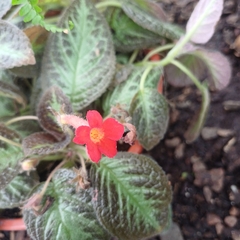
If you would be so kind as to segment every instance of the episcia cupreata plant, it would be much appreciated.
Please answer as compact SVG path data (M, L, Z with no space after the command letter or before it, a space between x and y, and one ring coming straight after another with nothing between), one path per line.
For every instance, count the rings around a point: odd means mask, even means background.
M202 95L202 106L197 119L191 125L185 135L187 141L192 142L197 138L205 119L210 104L209 89L220 90L228 85L231 74L230 65L227 59L219 52L207 49L202 46L212 37L216 23L220 18L223 6L223 0L199 0L187 24L186 31L166 21L165 13L154 0L113 0L109 1L85 0L63 1L7 0L0 2L0 144L0 208L22 207L24 220L31 239L45 240L58 239L109 239L114 236L122 240L144 239L167 230L171 224L171 187L165 174L159 165L148 156L126 152L117 152L117 141L133 144L136 138L146 150L150 150L159 143L167 130L169 115L167 100L157 89L160 77L164 75L165 81L179 88L194 83ZM153 62L149 61L152 56L159 53L163 56L162 60ZM152 49L147 55L143 55L145 49ZM50 10L56 13L51 17Z

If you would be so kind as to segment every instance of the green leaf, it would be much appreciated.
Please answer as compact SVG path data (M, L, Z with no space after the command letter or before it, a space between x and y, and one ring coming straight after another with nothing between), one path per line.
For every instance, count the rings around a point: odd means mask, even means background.
M0 4L0 19L4 16L11 7L11 0L3 0L5 1L1 1Z
M134 22L146 29L153 32L158 34L158 35L172 40L176 40L183 36L184 32L181 28L177 26L161 20L155 16L150 12L149 12L142 8L137 4L132 1L126 1L124 0L125 3L123 3L122 8L126 15L130 17Z
M51 110L55 111L57 113L61 113L63 110L65 114L70 114L73 112L71 104L68 97L66 97L62 90L58 87L57 86L53 86L46 90L46 91L43 95L38 105L37 110L37 115L39 119L39 122L43 129L52 135L57 139L60 140L64 138L65 134L59 125L56 120L56 116L54 114Z
M0 190L4 189L14 177L18 175L20 168L19 163L23 158L23 152L21 148L16 146L11 145L0 140ZM14 131L9 129L3 125L1 123L0 128L0 136L20 144L21 139L18 134Z
M117 51L125 52L129 52L134 50L137 49L147 48L155 45L158 43L160 43L161 39L158 35L152 32L145 29L138 25L124 13L122 9L118 8L111 8L113 9L109 9L106 13L107 15L106 17L112 30L113 34L113 39L115 47Z
M72 137L70 133L70 128L68 134L66 134L65 138L60 141L56 140L51 134L43 132L40 132L34 133L23 139L22 145L23 147L24 154L25 156L38 155L45 155L58 152L59 151L65 148L71 141Z
M129 240L133 240L144 239L160 232L167 226L170 220L170 213L169 206L171 202L171 189L166 176L160 167L153 160L146 156L123 152L118 154L115 158L111 158L103 157L99 164L93 164L91 168L90 175L92 182L93 188L96 193L95 197L92 201L99 221L109 232L120 239Z
M33 64L35 64L35 59L33 51L32 51L30 43L26 35L19 29L15 26L5 21L1 20L0 21L0 47L1 45L0 52L0 67L3 68L12 68L18 66Z
M137 131L138 140L146 150L149 150L156 146L163 137L167 129L169 117L168 105L166 100L164 96L158 93L157 89L144 88L146 89L138 92L135 96L131 104L130 113L132 117L132 124L136 127Z
M75 26L68 34L61 33L55 34L50 34L49 40L45 49L44 58L42 66L41 79L42 86L44 90L48 88L52 85L58 85L69 98L75 111L82 109L98 98L106 89L109 85L114 72L115 64L115 59L112 41L110 31L103 17L98 12L89 0L75 0L66 11L60 20L59 27L66 27L70 18Z
M48 186L47 191L42 201L42 205L48 204L47 210L42 214L36 216L32 210L26 209L23 211L23 215L27 228L28 233L32 239L37 240L79 240L108 240L110 237L97 221L91 201L94 194L92 188L85 190L81 189L77 191L76 186L72 181L76 176L74 172L70 170L62 169L55 174L53 180ZM37 193L41 190L38 188Z
M135 95L139 90L140 80L142 75L146 69L146 67L138 67L132 66L126 65L128 66L124 66L117 72L115 78L117 82L118 80L116 79L122 76L126 76L126 80L122 82L118 85L112 90L107 92L105 96L103 104L103 108L105 113L105 115L109 114L110 108L116 104L120 104L124 109L128 111L133 98ZM161 68L157 67L159 68L153 68L148 75L146 79L146 83L145 86L149 88L156 88L159 80L163 72Z
M10 182L6 188L0 191L0 207L1 209L18 207L22 206L23 202L28 199L28 195L33 187L38 183L33 177L24 173L18 175Z

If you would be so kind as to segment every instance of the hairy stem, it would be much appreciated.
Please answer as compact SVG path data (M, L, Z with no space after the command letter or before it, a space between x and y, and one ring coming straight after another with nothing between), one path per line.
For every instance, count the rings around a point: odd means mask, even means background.
M57 166L52 172L51 172L46 181L44 185L42 190L41 191L40 195L43 196L44 196L45 193L49 184L49 183L51 180L53 176L56 172L56 171L62 167L67 161L68 160L64 160L58 165Z
M22 148L22 145L21 144L8 139L2 136L0 136L0 140L11 145L16 146L20 148Z
M149 52L145 57L142 62L145 62L149 60L149 58L150 58L154 55L163 51L170 49L174 47L174 44L166 44L166 45L158 47Z
M37 116L20 116L22 117L17 117L10 120L5 123L6 126L13 124L12 123L24 120L37 120L38 121L39 120Z
M134 62L138 54L139 50L135 50L131 56L128 63L131 64Z
M148 75L152 69L153 67L152 66L148 66L145 70L141 78L140 83L140 91L143 91L144 89L145 82Z
M118 1L114 0L109 0L101 2L100 2L96 4L95 5L96 8L99 9L109 7L117 7L121 8L122 4Z

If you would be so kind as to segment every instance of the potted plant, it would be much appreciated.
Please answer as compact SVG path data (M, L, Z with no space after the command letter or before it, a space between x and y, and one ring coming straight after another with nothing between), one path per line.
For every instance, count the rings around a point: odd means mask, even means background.
M192 142L197 138L202 127L209 107L209 87L219 91L228 84L231 72L228 61L220 52L210 51L199 45L207 42L214 33L214 26L221 16L223 2L200 0L195 9L187 25L186 31L175 25L166 22L165 15L160 6L153 1L138 0L102 1L76 0L71 3L57 1L52 5L47 1L12 0L0 4L0 41L3 52L0 52L1 116L0 134L1 152L0 172L1 202L8 203L4 208L18 206L23 208L23 218L31 239L110 239L111 235L123 239L143 239L167 230L172 225L171 210L171 187L166 175L159 165L150 157L140 154L143 148L149 150L156 146L163 137L167 129L169 117L168 103L163 93L163 80L175 86L183 86L194 83L202 95L202 107L193 123L185 135L187 141ZM132 146L128 152L117 152L117 141L138 147L137 151ZM22 30L16 26L23 20L26 24ZM36 176L25 173L34 172L40 174L40 182ZM49 9L58 10L51 16ZM202 71L207 71L208 76L201 76ZM225 64L225 70L221 69L221 64ZM16 77L20 82L16 84ZM17 12L21 17L20 21Z

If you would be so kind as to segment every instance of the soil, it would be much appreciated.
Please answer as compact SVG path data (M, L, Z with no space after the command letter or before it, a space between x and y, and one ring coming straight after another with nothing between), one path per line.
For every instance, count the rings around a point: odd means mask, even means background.
M201 97L195 87L189 87L177 89L167 85L166 96L170 100L171 109L171 115L169 127L164 139L152 150L149 153L167 173L172 184L173 194L173 221L178 224L185 240L198 240L202 239L227 240L240 240L240 99L239 95L240 91L240 59L238 56L240 52L240 4L239 0L225 0L223 15L216 28L216 33L206 46L212 49L216 49L226 55L230 61L232 66L232 78L228 87L221 91L211 93L211 106L206 121L205 125L200 137L192 144L185 143L184 135L194 115L200 107ZM168 14L170 21L173 21L184 26L197 0L162 0L163 8ZM9 235L5 232L0 234L0 239L8 239ZM158 236L155 240L160 239Z
M171 119L168 131L160 144L153 149L150 153L167 173L172 184L173 192L173 221L179 225L185 240L209 239L234 240L240 240L240 124L240 60L238 56L236 43L240 40L240 1L225 0L224 13L220 21L217 26L216 33L207 45L209 48L218 50L227 56L231 63L232 69L232 78L228 87L221 91L211 93L211 106L206 121L205 125L200 137L193 144L187 144L184 138L184 135L194 115L200 107L201 97L194 87L189 87L178 89L168 86L165 94L170 101L171 109ZM166 1L164 7L174 21L184 25L197 1L181 0L183 1Z

